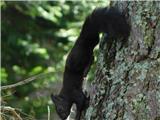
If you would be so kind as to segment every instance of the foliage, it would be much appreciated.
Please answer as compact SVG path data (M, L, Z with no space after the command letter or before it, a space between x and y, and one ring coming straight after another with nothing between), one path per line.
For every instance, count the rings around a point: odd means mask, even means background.
M54 108L50 99L50 94L53 89L60 89L58 88L52 88L58 85L56 83L62 80L62 75L64 68L65 59L67 54L77 37L80 31L80 29L85 18L95 7L100 6L106 6L108 2L102 1L101 2L95 1L77 1L73 2L69 1L48 1L44 2L40 1L27 1L15 2L4 1L0 4L2 16L2 23L1 27L2 31L2 41L1 45L2 51L1 55L2 60L1 75L1 84L4 85L12 84L36 74L41 73L53 72L52 76L45 77L38 80L29 84L12 89L13 90L2 91L2 105L7 105L18 108L22 109L26 113L35 117L36 118L42 118L47 112L47 106L48 104L53 112Z

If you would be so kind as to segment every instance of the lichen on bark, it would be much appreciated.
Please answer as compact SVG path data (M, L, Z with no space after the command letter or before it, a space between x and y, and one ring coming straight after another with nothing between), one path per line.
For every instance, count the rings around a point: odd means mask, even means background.
M85 120L156 120L160 119L160 13L159 15L160 7L160 2L114 2L121 10L125 10L126 14L128 14L128 20L130 21L131 27L130 36L126 45L119 47L121 43L117 40L115 44L112 44L110 50L106 41L105 43L105 38L101 40L99 54L97 64L97 68L94 81L92 82L92 86L90 96L91 96L90 105L85 115Z

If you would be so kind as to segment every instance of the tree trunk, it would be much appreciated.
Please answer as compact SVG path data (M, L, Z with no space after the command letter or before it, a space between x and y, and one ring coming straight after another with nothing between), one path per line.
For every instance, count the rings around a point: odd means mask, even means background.
M91 97L90 101L90 105L85 115L85 120L160 120L160 2L114 2L113 4L121 10L125 12L127 18L131 25L130 37L125 45L119 41L115 41L110 45L107 44L105 38L101 40L96 72L94 81L92 83L91 91L90 95Z

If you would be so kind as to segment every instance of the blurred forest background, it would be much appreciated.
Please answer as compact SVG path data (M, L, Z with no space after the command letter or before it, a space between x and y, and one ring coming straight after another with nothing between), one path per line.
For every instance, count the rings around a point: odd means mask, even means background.
M9 2L1 1L0 7L1 7L1 49L1 86L13 84L25 79L38 74L43 73L48 74L30 83L14 88L1 91L1 102L2 106L9 106L19 111L20 115L24 120L35 119L42 120L46 120L48 112L47 107L49 107L52 115L51 120L56 119L54 112L55 112L53 104L50 98L51 93L57 94L60 89L66 56L72 47L76 39L79 34L81 27L85 18L94 8L99 7L105 6L109 3L105 1L92 0L94 1L75 1L77 2L69 1L48 1L44 2L40 1L33 2L29 1L21 2ZM89 75L89 80L93 80L94 65ZM7 113L0 113L8 120L12 117ZM49 72L53 72L49 76Z

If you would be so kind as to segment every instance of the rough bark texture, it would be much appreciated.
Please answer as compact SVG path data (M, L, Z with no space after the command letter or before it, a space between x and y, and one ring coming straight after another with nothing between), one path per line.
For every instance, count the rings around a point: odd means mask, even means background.
M117 7L128 15L128 19L131 25L131 29L130 36L127 43L125 45L118 41L113 41L110 45L105 42L105 38L101 40L97 66L97 70L95 75L95 79L92 84L91 97L90 105L85 115L85 120L160 120L160 2L115 2Z

